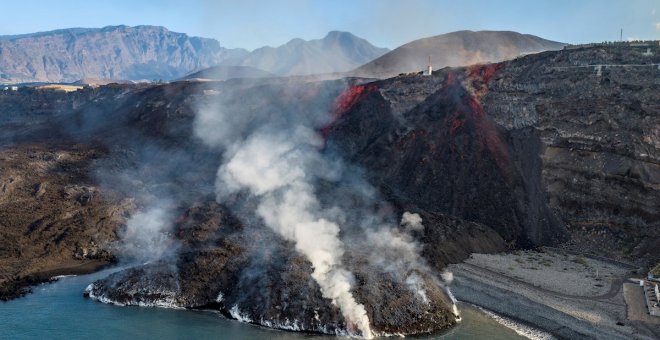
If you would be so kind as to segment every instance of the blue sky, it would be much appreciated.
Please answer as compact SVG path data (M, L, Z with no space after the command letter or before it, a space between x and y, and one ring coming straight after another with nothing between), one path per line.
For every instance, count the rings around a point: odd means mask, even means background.
M349 31L379 46L393 48L415 39L464 29L475 30L510 30L537 35L548 39L572 43L611 40L618 40L620 27L624 29L624 38L660 39L660 0L505 0L497 1L455 0L451 1L431 0L263 0L114 0L110 1L46 0L0 0L0 35L26 33L72 27L98 27L121 24L134 25L147 24L164 26L174 31L218 39L223 46L253 49L264 45L277 46L297 37L305 39L321 38L330 30Z

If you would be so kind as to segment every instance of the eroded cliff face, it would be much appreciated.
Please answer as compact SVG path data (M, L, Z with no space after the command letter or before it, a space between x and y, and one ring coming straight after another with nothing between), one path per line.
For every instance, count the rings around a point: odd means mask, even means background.
M0 82L73 82L86 78L139 80L146 79L172 79L184 76L194 71L213 66L226 59L245 56L248 52L242 49L229 49L221 47L217 40L195 37L190 37L185 34L172 32L163 27L153 26L110 26L96 29L75 28L15 36L0 36Z
M317 131L325 139L321 152L339 156L374 187L383 202L373 211L397 222L405 211L420 214L424 228L405 237L419 244L422 257L432 270L416 273L427 302L401 280L373 267L365 259L374 252L362 242L348 243L343 259L355 277L352 293L365 309L376 333L419 334L449 327L455 320L446 297L434 278L447 264L463 260L473 252L498 252L506 248L558 244L596 249L596 245L618 245L624 255L657 258L658 227L658 68L601 68L560 68L585 64L602 59L603 63L656 63L636 50L592 49L541 53L499 64L442 70L430 77L404 76L371 83L359 79L314 83L277 80L210 83L175 83L157 86L112 85L65 95L28 90L2 94L3 126L13 128L2 134L3 152L26 156L27 144L51 145L60 140L88 151L100 146L103 152L86 158L82 180L67 175L69 167L52 167L65 183L82 183L97 188L112 188L119 200L134 198L138 212L151 196L170 196L173 215L165 237L172 251L147 265L128 269L91 285L87 294L106 302L216 309L230 317L278 328L330 333L353 331L333 302L323 297L318 284L311 278L312 264L285 240L236 203L251 204L240 192L217 204L213 187L223 154L204 145L194 134L195 104L226 97L228 107L277 116L291 112L329 112L327 123ZM61 234L64 244L83 235L107 233L99 225L90 223ZM24 215L15 237L25 238L37 215ZM333 201L329 183L314 183L321 202ZM59 197L47 203L65 212L75 208ZM348 206L357 201L350 195L337 204ZM21 199L32 193L22 189L11 197ZM106 229L121 234L121 222ZM36 199L23 201L28 208L36 206ZM95 201L106 210L114 203ZM343 229L342 239L357 235ZM41 246L52 241L43 236ZM75 257L71 251L60 258ZM352 186L344 184L347 195ZM29 167L27 159L20 166Z
M370 84L369 88L331 128L330 139L354 161L364 166L373 180L382 184L395 200L416 202L420 208L441 212L480 222L495 229L508 241L516 241L519 246L557 244L568 237L568 247L641 261L658 257L657 248L660 244L658 168L660 49L657 45L643 46L604 46L540 53L502 63L458 69L442 69L431 77L402 76Z
M652 46L634 47L611 46L544 53L525 57L506 63L506 70L494 78L483 100L484 105L497 123L508 129L533 129L542 142L540 153L542 160L542 188L547 194L550 206L567 226L571 236L570 245L582 250L613 256L621 256L633 260L658 258L660 246L660 90L660 48L657 44Z
M487 91L492 77L505 70L505 64L495 64L471 69L445 70L431 77L406 76L369 84L370 91L360 94L360 98L330 127L329 140L352 160L364 166L372 180L387 190L391 200L403 202L425 211L442 213L485 224L498 232L505 240L523 246L530 246L556 243L564 239L563 226L550 209L541 186L541 145L538 135L531 128L507 129L497 123L488 113L488 108L481 105L481 98Z

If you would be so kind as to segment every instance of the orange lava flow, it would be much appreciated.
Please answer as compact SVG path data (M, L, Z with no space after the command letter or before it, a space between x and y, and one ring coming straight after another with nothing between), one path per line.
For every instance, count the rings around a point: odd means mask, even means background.
M465 74L449 71L443 91L454 98L459 103L452 114L447 115L447 125L450 139L449 147L452 152L458 153L463 160L464 152L454 140L468 124L473 126L478 144L480 149L486 152L495 163L504 177L510 178L511 174L509 150L502 137L497 124L485 111L479 99L487 92L489 83L499 70L503 69L504 63L470 66Z
M365 93L372 92L378 90L378 86L374 84L368 84L364 85L360 85L352 86L343 91L335 100L332 106L332 117L328 123L320 130L322 135L326 140L333 124L354 106Z
M494 64L480 65L476 65L468 68L468 80L471 80L472 85L475 89L474 94L477 100L483 96L487 92L489 83L495 74L500 70L504 68L504 63L496 63Z

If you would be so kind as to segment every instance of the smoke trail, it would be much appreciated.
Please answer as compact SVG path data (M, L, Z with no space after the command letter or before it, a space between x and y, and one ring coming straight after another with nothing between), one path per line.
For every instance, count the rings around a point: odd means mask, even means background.
M354 284L354 275L342 264L345 248L339 237L340 229L338 222L330 220L329 216L340 218L342 213L333 209L323 209L314 191L314 181L337 179L340 173L341 164L323 156L320 150L324 143L314 128L327 123L327 104L318 103L319 109L315 112L300 112L286 109L277 111L277 104L281 96L271 97L267 94L251 98L250 102L236 102L232 93L222 93L219 97L200 100L194 124L194 132L205 144L224 150L224 161L218 170L216 186L217 202L226 202L233 194L247 192L259 202L256 212L268 226L285 239L293 242L297 250L308 258L313 267L312 277L319 284L323 296L331 300L340 309L351 334L370 338L372 334L365 307L356 301L351 291ZM287 94L295 93L297 88L284 85L283 91ZM263 108L274 108L266 113Z
M159 259L171 253L176 248L169 233L171 229L173 217L171 214L172 208L171 202L163 202L159 201L140 211L131 216L127 223L126 227L120 234L120 242L118 246L120 254L130 259L141 261L149 261Z
M425 228L422 223L422 219L419 214L412 213L405 211L402 216L401 224L408 232L415 231L421 231Z
M370 325L364 306L358 303L351 293L354 277L342 264L344 246L339 237L340 228L337 223L321 217L328 214L324 213L314 192L313 180L320 177L327 177L328 173L320 173L316 170L326 168L322 166L325 161L318 152L323 143L313 130L299 125L290 132L277 134L264 130L254 133L244 142L233 146L227 161L218 171L218 200L221 201L230 194L247 189L260 200L257 212L267 225L286 239L294 242L296 249L309 259L314 269L312 276L320 286L323 296L332 300L341 310L349 326L353 323L364 337L371 337Z
M376 190L359 175L324 148L325 142L318 132L331 118L326 109L331 106L328 101L318 100L310 106L282 103L279 97L270 97L266 91L248 101L235 101L245 95L222 92L218 96L199 101L194 125L195 135L208 145L224 151L223 161L218 170L215 187L217 202L229 202L246 194L258 203L254 210L267 226L294 244L297 251L306 256L313 266L312 278L319 284L323 296L331 300L340 309L351 334L372 337L371 325L365 307L356 300L352 293L355 282L354 275L343 261L344 255L363 254L373 268L389 273L393 279L406 286L426 304L429 300L424 288L429 278L434 279L420 255L419 247L412 235L424 232L420 215L405 212L399 228L388 213L385 218L373 209L382 202ZM303 97L311 85L305 84L301 94L285 85L283 93L295 98ZM343 236L352 241L344 245ZM319 187L319 182L332 183Z

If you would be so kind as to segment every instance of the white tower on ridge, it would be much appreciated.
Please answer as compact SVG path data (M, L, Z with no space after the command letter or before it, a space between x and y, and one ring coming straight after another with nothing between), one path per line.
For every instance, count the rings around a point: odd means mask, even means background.
M433 72L431 62L431 57L429 54L429 60L428 64L427 71L426 75L431 76L432 74L432 70Z

